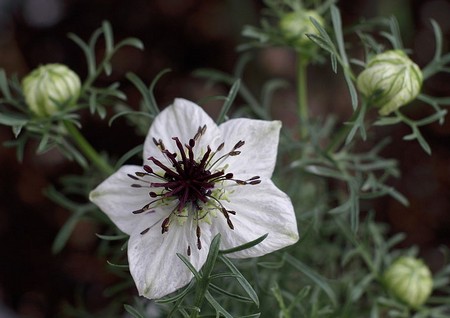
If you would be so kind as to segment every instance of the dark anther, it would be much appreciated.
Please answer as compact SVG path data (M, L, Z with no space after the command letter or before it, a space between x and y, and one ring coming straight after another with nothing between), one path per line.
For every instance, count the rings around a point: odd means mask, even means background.
M127 174L127 176L134 180L139 180L139 178L133 175L129 174Z
M146 172L151 174L152 172L153 174L153 169L149 166L148 165L144 165L143 168Z
M187 255L190 256L191 254L191 248L192 247L188 246L187 251Z
M201 231L199 226L197 224L196 230L197 242L197 246L199 250L202 248L200 237L201 237Z
M225 219L227 220L227 223L230 229L234 230L234 226L231 220L230 219L230 218Z
M136 188L141 188L142 186L143 185L135 184L131 184L131 187Z
M148 228L146 229L139 233L142 235L146 234L150 229L151 228Z
M170 216L165 219L164 220L161 225L162 230L162 234L165 234L163 233L168 232L169 226Z
M245 141L244 141L240 140L242 141L237 142L233 149L235 150L241 147L245 144Z
M161 139L157 140L154 138L152 139L154 144L163 151L165 150L165 147Z
M144 212L145 210L141 208L142 209L139 209L131 212L134 214L139 214Z

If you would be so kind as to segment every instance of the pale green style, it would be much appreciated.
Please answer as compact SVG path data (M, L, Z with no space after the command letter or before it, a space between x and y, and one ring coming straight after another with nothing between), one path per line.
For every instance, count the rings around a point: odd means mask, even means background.
M297 11L294 11L286 14L280 19L279 26L284 36L287 40L291 41L296 45L301 47L307 45L316 46L308 38L305 34L313 34L318 35L319 33L310 18L315 19L320 25L324 25L324 20L316 11L312 10L301 10Z
M235 258L258 257L295 243L299 237L295 213L290 198L270 180L275 167L281 122L239 118L229 120L218 126L198 105L183 99L176 99L173 104L165 108L154 120L146 138L143 151L144 166L125 165L99 185L90 195L90 199L116 224L119 229L130 236L128 243L128 259L130 271L140 295L151 299L160 298L188 284L193 275L176 253L186 256L198 271L205 263L211 241L217 234L221 234L220 249L229 249L249 242L267 234L267 238L251 248L226 255Z
M55 113L64 109L74 106L80 95L81 83L77 74L64 65L60 64L47 64L39 67L26 76L22 81L22 87L26 103L31 111L38 116L43 117L50 116Z
M370 59L365 70L360 73L357 79L357 87L360 92L367 97L371 98L373 103L380 108L379 114L385 116L414 100L420 92L423 81L423 76L419 67L401 50L391 50L377 55Z
M431 294L433 287L433 279L430 270L422 260L411 257L399 257L386 271L383 277L385 285L395 296L413 308L417 308L424 304Z

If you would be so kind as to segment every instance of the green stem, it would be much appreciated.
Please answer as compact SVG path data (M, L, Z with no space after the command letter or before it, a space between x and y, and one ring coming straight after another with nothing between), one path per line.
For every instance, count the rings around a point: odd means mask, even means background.
M113 167L106 162L83 136L75 125L71 122L65 121L64 124L66 128L79 148L88 159L96 166L106 175L111 175L115 171Z
M272 289L272 292L274 296L277 301L281 311L279 316L283 318L291 318L291 314L289 308L287 308L284 302L284 300L278 285L277 283Z
M297 53L297 88L298 110L301 123L301 137L306 138L308 134L307 124L309 116L308 111L307 83L307 68L309 61L307 58L303 57L301 53Z
M202 308L203 302L206 296L205 296L207 292L209 285L209 279L203 276L197 283L198 283L196 290L194 304L194 306L200 309ZM197 318L199 314L199 312L195 310L191 313L190 318Z
M327 147L326 150L327 153L331 153L336 151L342 144L345 140L348 134L352 128L352 125L346 124L344 124L334 135L334 136ZM354 122L358 117L360 112L361 112L362 107L358 107L353 113L351 117L347 122L350 123Z

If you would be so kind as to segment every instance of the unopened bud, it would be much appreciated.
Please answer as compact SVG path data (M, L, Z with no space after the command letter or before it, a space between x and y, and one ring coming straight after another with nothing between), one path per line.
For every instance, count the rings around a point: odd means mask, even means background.
M295 45L300 47L314 45L307 37L306 34L318 34L319 32L309 18L315 19L320 25L324 25L324 20L316 11L312 10L300 10L291 12L283 16L280 21L279 25L284 37Z
M392 293L396 297L413 308L417 308L426 302L432 291L433 285L432 275L429 269L423 261L412 257L399 257L386 271L383 277L385 285Z
M390 50L375 56L367 62L367 67L364 71L360 73L357 79L357 87L360 92L366 96L372 99L375 105L380 108L380 115L385 116L414 100L419 93L423 82L423 76L419 67L401 50Z
M26 102L31 111L37 115L42 117L49 116L58 111L74 106L79 96L81 85L78 75L64 65L60 64L48 64L39 67L26 76L22 81L22 87Z

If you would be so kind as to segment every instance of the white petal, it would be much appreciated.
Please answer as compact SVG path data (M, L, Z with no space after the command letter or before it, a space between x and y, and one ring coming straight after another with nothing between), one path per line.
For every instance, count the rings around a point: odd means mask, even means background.
M250 174L253 176L258 175L262 177L270 178L273 172L275 166L278 147L279 133L281 126L281 121L266 121L241 118L227 121L219 126L225 142L225 146L223 152L228 152L235 144L241 140L245 141L245 145L238 149L241 153L239 155L227 158L225 162L231 166L227 172L232 172L235 176L239 178L241 174Z
M221 249L227 249L238 246L268 234L267 238L257 245L249 249L230 254L229 256L236 258L258 257L293 244L298 241L299 236L295 214L292 203L287 195L276 187L270 180L266 180L258 185L254 185L236 186L236 191L229 195L229 202L221 201L227 209L235 211L236 215L229 215L234 226L234 230L229 228L224 217L220 214L213 222L215 232L220 232L222 236L221 245Z
M119 229L125 233L130 234L136 230L136 228L141 228L143 224L150 226L163 217L164 213L168 215L168 212L159 209L151 213L147 212L139 214L133 214L132 212L141 208L147 204L152 200L149 195L149 188L135 188L130 185L134 183L140 183L128 177L128 174L134 175L135 172L142 171L142 167L128 165L122 167L116 172L104 181L90 193L90 200L94 203L116 224Z
M150 299L157 299L175 291L189 283L193 276L189 269L179 258L175 253L180 253L188 258L193 266L198 270L202 267L206 259L211 241L211 233L206 227L201 236L202 246L200 250L197 248L195 228L191 217L183 225L177 224L176 220L170 224L169 231L163 234L161 232L161 222L145 234L133 233L128 243L128 255L130 270L140 295L142 295ZM190 245L191 253L190 257L187 254L187 249Z
M153 139L162 140L166 148L172 152L179 152L172 138L178 136L183 145L188 143L195 135L200 127L207 126L206 134L200 138L194 148L195 155L199 155L202 151L206 151L206 146L217 147L219 143L220 131L215 123L202 108L194 103L184 99L175 99L174 103L163 110L154 120L146 138L144 145L144 162L148 157L153 156L164 163L165 161L160 151L154 144Z

